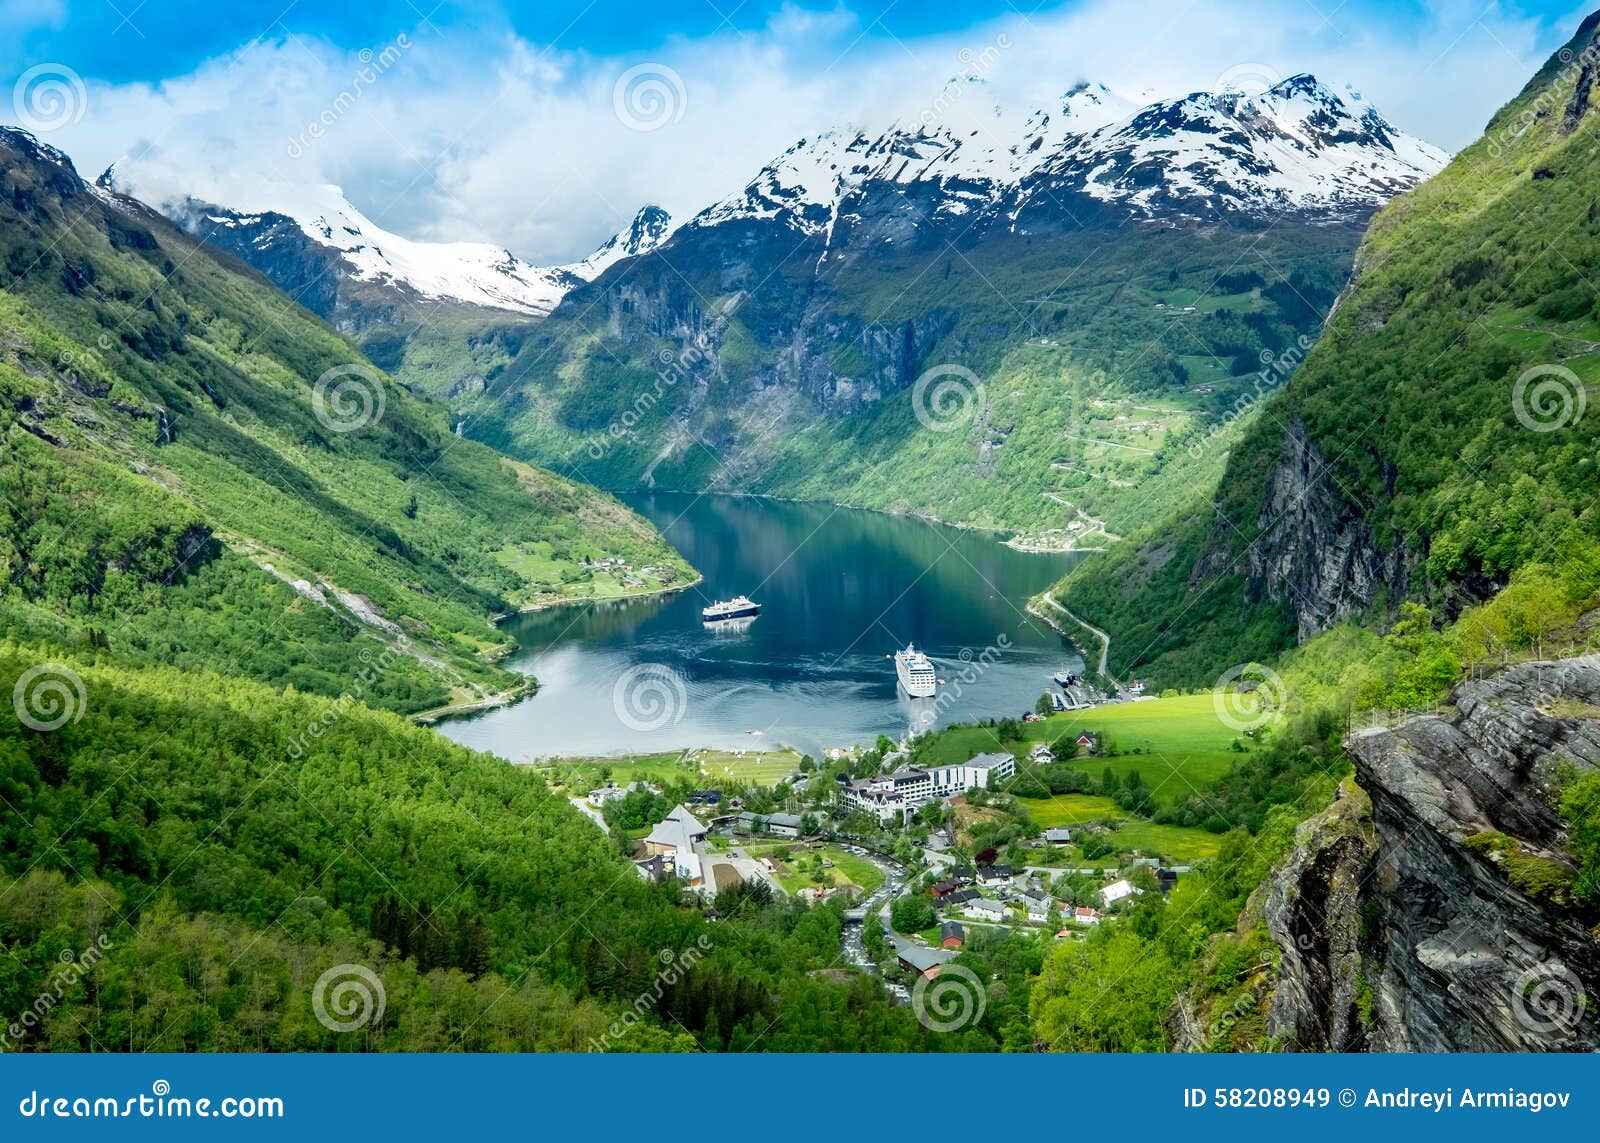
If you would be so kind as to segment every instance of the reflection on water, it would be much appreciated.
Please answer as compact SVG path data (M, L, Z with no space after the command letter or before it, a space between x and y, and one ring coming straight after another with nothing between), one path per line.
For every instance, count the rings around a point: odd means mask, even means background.
M696 746L759 750L787 743L808 752L976 717L1023 713L1050 686L1053 671L1081 666L1070 644L1024 611L1026 599L1056 580L1078 557L1016 553L989 536L876 513L744 498L655 494L630 499L706 577L701 585L672 597L570 607L513 617L506 626L520 645L510 664L539 678L540 694L516 706L449 721L440 730L461 742L517 760L551 756L667 751ZM912 641L928 652L946 683L937 699L910 699L899 691L890 654ZM668 704L663 717L622 717L634 695L627 690L645 667L659 684L650 696ZM764 606L758 616L707 625L701 607L744 593Z

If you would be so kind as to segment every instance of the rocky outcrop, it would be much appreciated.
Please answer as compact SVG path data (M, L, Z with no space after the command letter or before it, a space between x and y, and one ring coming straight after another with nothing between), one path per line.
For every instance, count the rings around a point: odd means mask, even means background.
M1403 599L1409 576L1407 553L1399 538L1387 549L1381 548L1365 515L1334 487L1327 462L1298 417L1293 418L1285 433L1282 451L1257 520L1261 535L1248 551L1245 568L1252 600L1288 604L1301 642L1348 617L1363 613L1382 594Z
M1574 864L1565 851L1566 827L1555 806L1561 774L1600 766L1600 655L1557 662L1529 663L1456 688L1450 710L1352 734L1346 740L1361 788L1370 799L1370 835L1334 809L1303 827L1294 850L1274 875L1264 916L1283 955L1268 1030L1298 1050L1448 1051L1600 1050L1600 949L1594 912L1580 907L1566 890Z

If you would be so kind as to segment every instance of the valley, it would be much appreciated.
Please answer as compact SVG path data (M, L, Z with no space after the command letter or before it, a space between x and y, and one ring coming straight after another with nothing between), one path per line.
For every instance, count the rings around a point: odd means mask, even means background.
M491 241L436 241L364 212L335 184L198 171L179 192L152 150L85 181L68 155L27 130L0 127L0 675L17 717L0 721L0 1010L24 1014L0 1047L36 1052L1542 1052L1600 1047L1600 444L1588 396L1600 376L1600 12L1453 158L1396 128L1357 90L1304 75L1136 101L1084 81L1037 107L984 102L978 127L918 119L820 127L682 218L650 205L590 253L536 264ZM318 1011L329 966L357 970L387 1005L348 1029ZM934 986L966 990L958 1021L928 1008ZM58 965L100 949L93 973L56 988Z

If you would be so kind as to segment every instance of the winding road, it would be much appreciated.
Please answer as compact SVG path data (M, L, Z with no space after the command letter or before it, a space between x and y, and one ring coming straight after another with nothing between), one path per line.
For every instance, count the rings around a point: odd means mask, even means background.
M1072 621L1092 633L1102 644L1098 663L1098 674L1120 690L1121 685L1108 672L1108 664L1110 637L1106 632L1094 626L1076 615L1059 602L1051 592L1044 592L1039 598ZM1048 620L1048 616L1040 616Z

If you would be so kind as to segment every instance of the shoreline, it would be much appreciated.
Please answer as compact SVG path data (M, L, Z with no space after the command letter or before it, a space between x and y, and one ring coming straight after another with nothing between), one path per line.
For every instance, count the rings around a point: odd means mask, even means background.
M492 616L489 621L497 626L518 615L529 614L570 606L629 601L660 596L664 597L693 588L703 582L704 577L696 571L693 578L683 583L678 583L605 597L569 597L537 603Z

